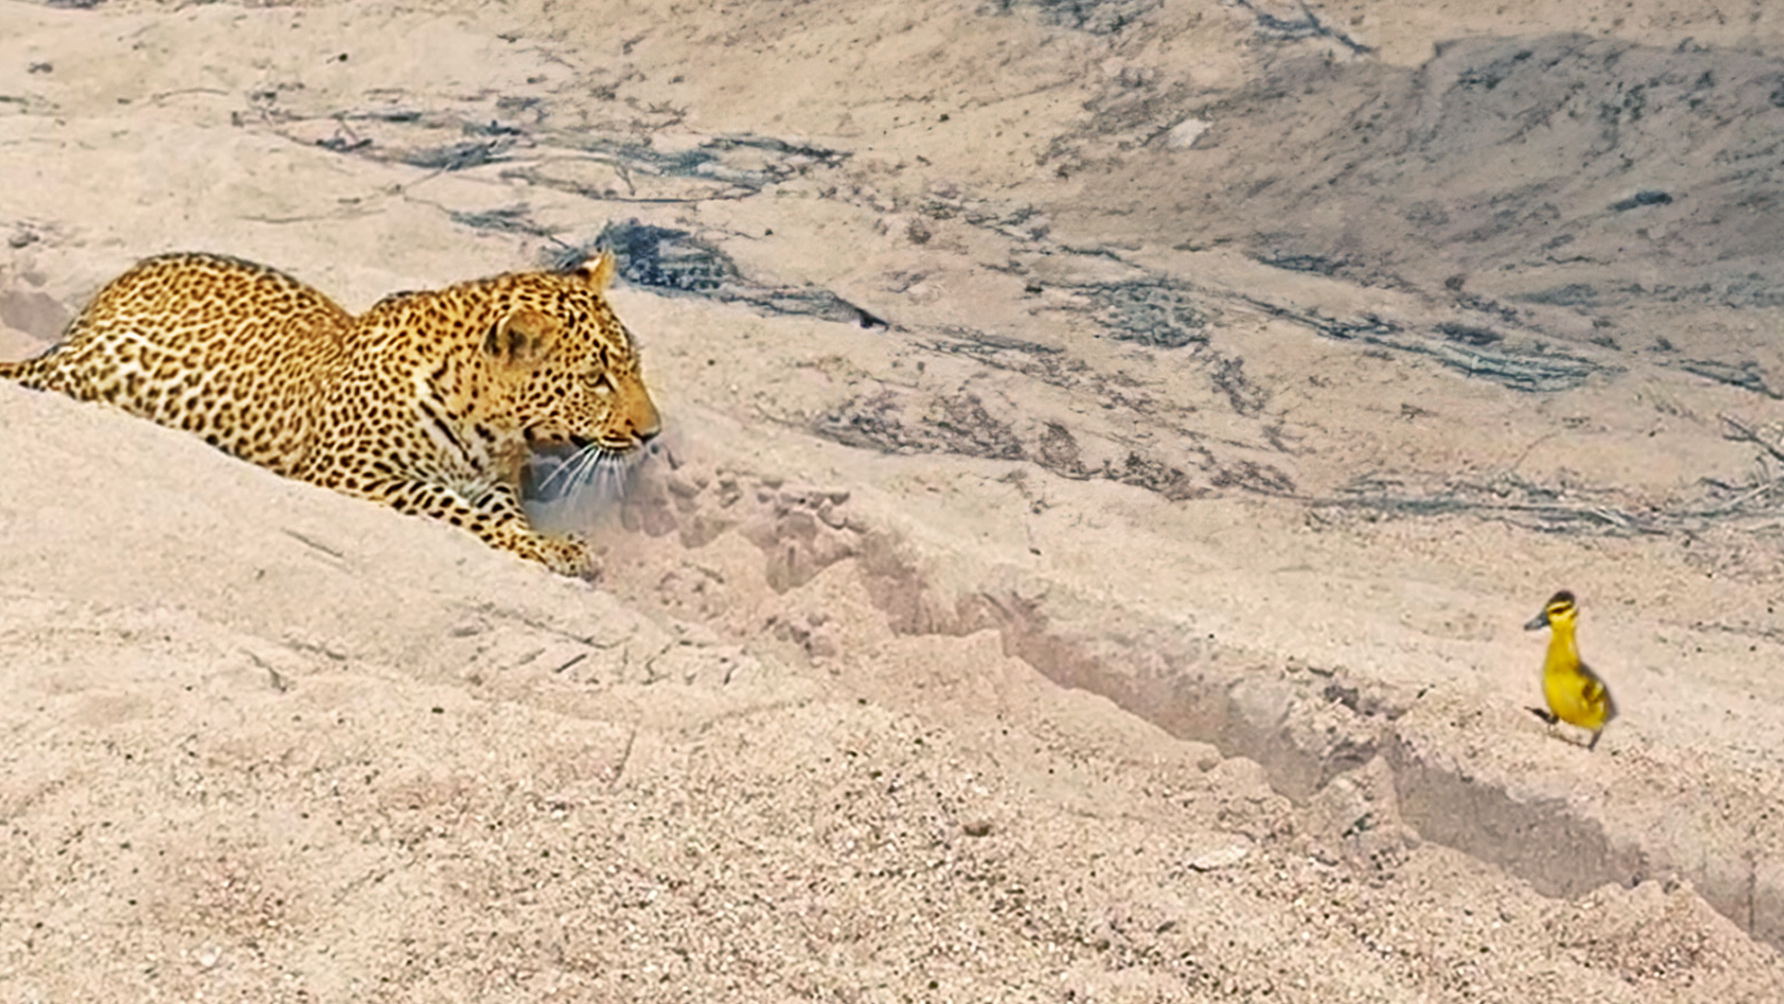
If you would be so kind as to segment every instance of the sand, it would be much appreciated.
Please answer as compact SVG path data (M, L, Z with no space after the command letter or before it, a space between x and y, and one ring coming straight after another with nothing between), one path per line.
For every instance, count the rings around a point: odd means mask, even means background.
M1259 0L852 4L0 3L0 358L40 351L98 286L143 255L188 248L273 263L360 311L386 293L556 262L604 242L623 256L613 303L636 334L668 427L624 493L534 500L540 522L589 531L604 552L597 584L558 579L444 527L291 482L110 411L0 384L0 1000L388 1001L1771 1001L1784 999L1784 391L1775 158L1784 19L1761 3L1290 4ZM1560 587L1580 595L1583 647L1623 710L1592 753L1531 717L1544 638L1520 626Z

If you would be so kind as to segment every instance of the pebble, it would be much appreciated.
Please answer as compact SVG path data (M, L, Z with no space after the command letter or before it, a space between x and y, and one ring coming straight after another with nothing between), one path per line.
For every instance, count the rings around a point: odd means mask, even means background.
M1217 847L1192 855L1186 862L1187 867L1195 871L1204 872L1230 867L1239 863L1249 856L1251 848L1247 843L1234 843Z

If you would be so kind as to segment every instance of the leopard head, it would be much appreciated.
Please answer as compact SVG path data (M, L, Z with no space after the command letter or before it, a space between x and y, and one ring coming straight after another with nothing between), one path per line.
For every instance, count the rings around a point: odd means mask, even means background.
M616 269L612 252L602 252L565 271L514 274L504 278L509 285L497 302L496 315L483 340L482 350L495 369L515 379L516 392L509 403L530 447L572 447L612 458L636 451L661 431L659 414L642 379L635 343L604 297Z

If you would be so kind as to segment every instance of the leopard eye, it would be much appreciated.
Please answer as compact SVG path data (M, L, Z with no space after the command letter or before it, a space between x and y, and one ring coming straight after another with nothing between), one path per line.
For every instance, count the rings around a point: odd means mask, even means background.
M594 389L596 394L600 396L605 397L612 395L616 389L610 377L607 373L603 372L596 376L594 383Z

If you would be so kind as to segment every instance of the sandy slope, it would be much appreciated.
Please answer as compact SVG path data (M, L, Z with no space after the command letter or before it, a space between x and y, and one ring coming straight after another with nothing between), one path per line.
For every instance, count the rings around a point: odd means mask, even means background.
M0 2L0 352L31 352L102 282L142 254L198 246L278 263L360 310L381 294L546 261L604 239L626 255L618 306L640 338L672 428L625 501L540 502L543 519L593 526L608 552L599 589L552 579L453 533L248 469L174 433L0 385L0 721L0 997L12 999L489 1000L1774 1000L1784 997L1784 760L1779 366L1771 202L1780 26L1762 5L1505 5L1208 3L712 5L701 16L643 0L622 5L351 4L49 7ZM1586 647L1624 709L1593 755L1549 736L1526 712L1542 641L1517 627L1559 585L1583 596Z

